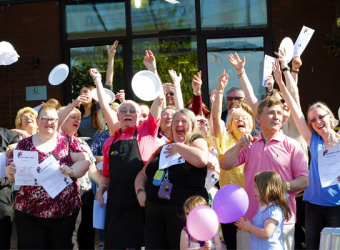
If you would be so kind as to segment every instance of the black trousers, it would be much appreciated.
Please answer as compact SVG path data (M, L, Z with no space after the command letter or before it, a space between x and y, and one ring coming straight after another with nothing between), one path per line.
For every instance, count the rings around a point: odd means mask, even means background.
M306 245L306 249L319 249L320 237L321 230L325 227L340 227L340 206L330 206L332 207L316 205L308 202L306 202L305 207L306 211L305 213Z
M12 230L12 216L6 215L5 215L0 218L0 249L10 249L11 236ZM8 207L6 206L1 206L0 209L13 211L11 206Z
M304 198L302 197L296 197L296 202L297 212L295 228L295 249L304 249L305 241L305 203L302 199Z
M224 241L226 245L228 250L233 250L237 248L236 244L237 240L236 236L237 234L237 227L232 223L225 224L221 223L221 225Z
M181 232L183 228L186 224L184 217L182 217L183 213L183 207L178 205L160 205L146 200L145 210L146 216L145 231L145 243L146 249L180 249L180 238Z
M89 249L93 250L94 249L95 239L95 230L93 227L93 207L94 195L92 191L92 189L90 189L83 194L81 198L82 198L81 215L81 220L78 231L78 239L79 249L83 250L84 249Z
M18 240L17 245L19 250L22 249L73 249L72 239L72 235L74 230L76 220L79 210L69 217L57 219L50 219L40 218L33 216L28 215L19 211L15 210L15 221L17 229L17 234Z

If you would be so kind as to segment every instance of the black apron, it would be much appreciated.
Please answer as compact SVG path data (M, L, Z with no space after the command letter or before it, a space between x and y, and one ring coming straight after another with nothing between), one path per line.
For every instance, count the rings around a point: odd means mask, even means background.
M136 176L143 169L144 164L141 158L137 142L137 129L132 140L121 140L115 143L116 138L112 144L109 151L109 163L110 183L108 191L108 197L106 210L105 229L105 249L115 249L140 248L145 245L144 242L144 231L145 217L144 208L140 207L135 192L134 184Z

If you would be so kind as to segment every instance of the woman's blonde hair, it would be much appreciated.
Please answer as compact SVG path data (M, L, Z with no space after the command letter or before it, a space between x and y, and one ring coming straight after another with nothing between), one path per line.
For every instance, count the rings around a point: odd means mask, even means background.
M310 111L316 108L320 108L327 112L330 115L331 119L331 124L330 124L332 129L333 129L338 125L339 121L337 120L332 112L326 104L322 102L317 102L313 104L308 108L307 115L307 122L310 129L315 132L315 130L313 128L311 122L310 124L309 113Z
M183 205L184 217L188 216L187 215L186 213L189 212L196 207L201 206L208 206L208 204L206 200L201 196L193 196L189 198L188 198Z
M282 210L285 220L289 220L291 216L291 211L288 205L287 201L285 197L285 188L283 184L282 180L280 176L277 172L271 171L265 171L255 174L254 181L260 195L260 202L268 206L271 202L280 207Z
M26 113L30 113L34 115L37 120L38 113L35 110L30 107L25 107L21 109L17 112L17 114L15 120L15 125L16 129L21 129L21 124L22 122L21 117Z
M228 116L227 125L228 129L230 130L233 121L236 115L245 115L249 123L250 129L253 128L253 119L251 115L245 110L241 108L237 108Z
M200 134L201 136L201 132L199 127L197 123L197 120L195 114L190 110L183 108L185 109L180 109L175 112L172 119L171 126L171 131L173 135L173 125L177 115L180 114L180 113L185 115L189 126L189 128L191 131L185 135L185 144L189 145L191 142L191 138L195 135Z
M53 98L50 98L50 100L49 98L45 104L47 104L55 106L57 111L61 108L61 105L59 101Z
M220 144L220 143L219 139L214 136L213 135L210 128L210 124L208 119L203 116L197 115L196 117L197 121L199 119L203 119L207 121L208 134L204 134L201 132L202 135L206 140L209 148L214 147L212 148L218 149ZM218 150L217 150L218 154L218 158L221 152Z

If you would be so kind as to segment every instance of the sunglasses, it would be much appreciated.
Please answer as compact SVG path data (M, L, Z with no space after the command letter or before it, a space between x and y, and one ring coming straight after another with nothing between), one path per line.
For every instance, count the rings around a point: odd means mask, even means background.
M204 119L200 119L196 121L198 122L198 124L203 126L207 126L207 121Z
M236 100L234 101L239 100L240 100L244 97L227 97L227 100L230 101Z
M317 120L321 120L325 118L328 114L326 114L318 116L318 118L314 118L311 120L310 121L311 124L315 123Z
M165 95L167 95L174 96L174 92L166 92Z
M46 124L50 122L52 124L53 124L57 121L59 120L56 118L52 118L40 117L39 119L44 123Z
M130 114L135 114L136 112L136 110L134 109L129 109L129 110L125 108L123 108L119 110L120 113L125 114L129 111Z

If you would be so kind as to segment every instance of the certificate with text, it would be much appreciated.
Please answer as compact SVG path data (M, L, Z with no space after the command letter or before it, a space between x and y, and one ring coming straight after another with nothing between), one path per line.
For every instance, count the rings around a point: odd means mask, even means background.
M59 163L57 161L54 157L53 155L52 155L47 158L41 163L33 169L31 169L31 173L35 176L43 187L52 198L54 198L64 189L70 184L73 182L71 178L61 172Z
M15 185L30 186L40 186L40 185L37 179L32 175L31 170L31 169L35 169L38 165L39 164L38 157L38 152L36 151L32 151L14 150L13 153L13 162L14 162L16 166L15 181Z
M338 178L336 177L340 176L340 146L335 146L337 147L334 147L322 150L319 150L318 155L318 162L319 174L322 188L328 187L332 185L339 184Z
M265 55L264 62L263 75L262 82L262 86L267 87L268 87L266 83L264 82L267 80L268 76L272 75L273 67L273 63L275 62L275 58L267 55Z
M294 52L293 57L298 56L296 55L301 56L301 55L307 46L315 30L312 29L305 26L304 25L294 45Z
M173 143L163 146L163 147L160 154L159 163L159 170L165 169L173 165L180 164L185 162L185 160L181 155L177 153L167 158L166 159L167 155L165 152L166 148L172 144Z

